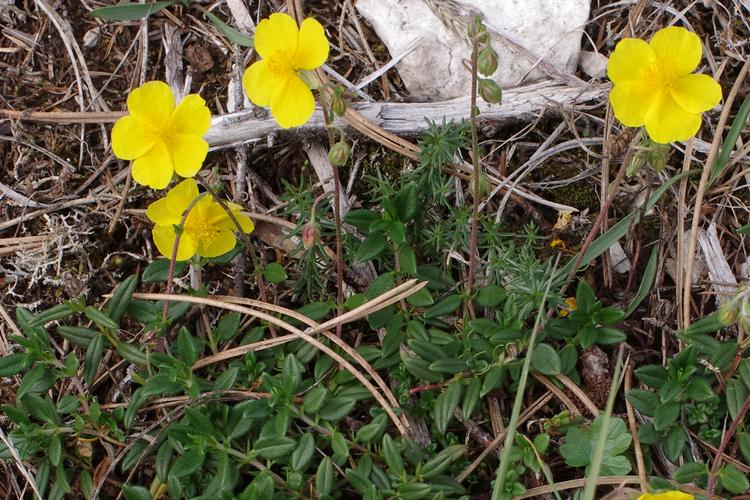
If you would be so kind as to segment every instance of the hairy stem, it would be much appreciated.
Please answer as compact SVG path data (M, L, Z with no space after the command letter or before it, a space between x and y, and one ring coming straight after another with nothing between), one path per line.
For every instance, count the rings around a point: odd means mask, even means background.
M472 41L471 70L471 107L470 114L471 136L471 150L473 167L471 181L471 187L473 202L471 224L468 274L466 284L466 293L465 314L473 318L473 311L471 305L471 295L474 283L474 277L477 260L479 204L480 186L480 171L481 167L479 158L478 143L477 118L478 113L477 98L478 71L477 67L478 49L478 41L475 36Z

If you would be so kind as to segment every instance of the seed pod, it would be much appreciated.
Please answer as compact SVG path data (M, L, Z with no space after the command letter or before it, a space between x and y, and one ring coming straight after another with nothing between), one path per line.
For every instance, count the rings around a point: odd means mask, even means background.
M328 154L329 160L333 166L341 166L345 164L348 160L350 153L350 147L345 141L341 140L332 146Z
M502 91L499 85L493 79L479 79L478 86L478 91L481 97L487 102L491 104L499 104L502 100Z
M726 326L733 324L737 320L739 313L739 308L737 303L734 299L721 305L718 311L718 319L720 323Z
M477 68L479 73L486 76L490 76L497 70L498 64L498 55L494 49L487 43L479 52L477 58Z
M331 108L334 113L338 116L342 116L345 114L347 107L346 103L343 97L343 90L337 87L331 97Z

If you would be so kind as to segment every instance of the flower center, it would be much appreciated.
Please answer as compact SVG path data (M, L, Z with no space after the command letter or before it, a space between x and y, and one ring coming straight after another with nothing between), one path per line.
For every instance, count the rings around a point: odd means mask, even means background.
M274 53L267 60L269 71L278 76L287 76L295 71L295 68L293 64L293 54L287 50L279 50Z
M674 81L679 76L677 69L673 63L669 62L660 61L652 64L647 68L644 77L649 86L656 90L668 90Z
M219 233L213 225L201 218L192 218L188 216L188 219L185 223L185 232L195 239L201 248L207 248L212 246L216 242Z

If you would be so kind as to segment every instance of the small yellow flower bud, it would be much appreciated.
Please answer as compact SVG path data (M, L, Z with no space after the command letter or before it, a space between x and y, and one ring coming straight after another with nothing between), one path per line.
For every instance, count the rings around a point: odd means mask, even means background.
M320 241L320 228L318 224L314 222L310 222L302 228L302 242L305 249L309 249L315 245Z
M726 326L733 324L737 320L739 312L737 303L733 299L721 305L718 311L718 318L721 323Z
M479 51L477 59L477 68L479 73L486 76L490 76L497 70L498 64L498 55L494 49L488 44Z
M490 104L501 103L502 99L502 91L499 85L493 79L479 79L478 86L478 92L483 99Z
M350 146L346 142L342 140L333 145L330 150L328 154L328 158L332 165L337 167L346 164L349 158L350 152Z

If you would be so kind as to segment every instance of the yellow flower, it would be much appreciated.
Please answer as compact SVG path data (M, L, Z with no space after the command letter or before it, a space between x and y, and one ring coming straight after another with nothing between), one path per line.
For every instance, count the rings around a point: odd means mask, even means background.
M129 114L117 120L112 130L112 148L116 157L125 160L133 160L132 169L133 179L140 184L156 189L163 189L167 187L175 171L182 177L192 177L199 171L208 151L208 143L201 137L209 130L211 115L202 98L196 94L187 95L175 108L174 96L169 86L162 81L151 81L132 91L126 100Z
M300 76L300 71L310 71L319 67L326 61L329 51L329 44L322 26L316 19L308 18L304 20L299 28L293 18L286 14L276 13L260 22L257 27L254 40L255 49L262 58L247 69L243 78L243 86L248 97L256 105L270 107L271 112L278 124L284 128L300 126L308 120L314 111L314 99L310 89Z
M655 143L664 143L687 140L696 134L701 124L701 113L715 107L722 98L721 86L708 75L691 73L697 68L702 56L701 42L698 36L681 27L668 27L657 32L649 43L639 39L625 38L618 43L609 60L607 73L614 86L609 97L616 117L625 125L631 127L645 126L647 132Z
M187 215L179 243L176 261L186 260L197 254L204 257L215 257L225 254L234 248L236 241L234 231L236 227L224 209L209 196L203 196L192 207ZM152 232L154 241L161 254L167 258L171 258L176 237L175 226L180 224L184 213L199 195L197 184L194 179L186 179L168 191L167 195L151 204L146 211L147 217L156 224ZM241 207L233 203L226 203L246 234L254 230L253 222L247 216L240 213Z
M567 248L564 242L564 241L558 238L556 238L551 241L549 247L554 248L560 247L563 249Z
M678 491L671 491L655 494L644 494L636 498L636 500L693 500L694 496L690 494L685 493Z
M576 297L569 297L564 300L565 306L562 307L560 313L560 317L565 317L569 315L572 311L576 310L577 306Z

